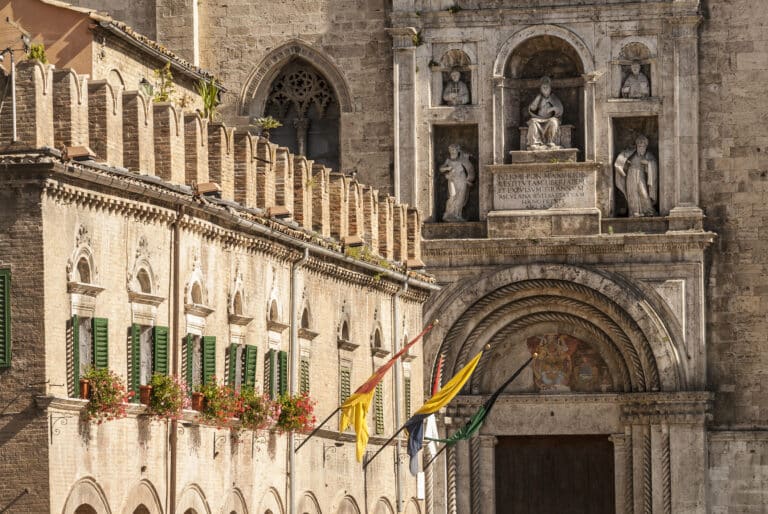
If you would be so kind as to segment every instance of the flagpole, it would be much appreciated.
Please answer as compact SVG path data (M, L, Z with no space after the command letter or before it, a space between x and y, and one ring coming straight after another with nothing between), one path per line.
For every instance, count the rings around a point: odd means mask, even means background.
M342 408L339 406L321 423L298 445L294 451L295 454L299 449L310 439Z
M384 448L390 444L406 427L406 423L399 428L397 432L392 436L378 449L375 454L362 465L364 470L370 462L375 459L376 456L384 450Z
M430 466L431 463L435 460L436 460L439 455L449 446L451 446L449 444L445 444L444 446L439 449L436 453L424 466L425 469Z

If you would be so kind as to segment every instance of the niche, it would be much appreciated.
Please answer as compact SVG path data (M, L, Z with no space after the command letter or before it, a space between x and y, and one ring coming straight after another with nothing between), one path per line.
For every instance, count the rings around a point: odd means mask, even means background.
M449 198L449 182L445 173L440 171L449 159L449 146L458 144L461 154L458 160L467 159L475 176L474 183L468 189L466 202L461 211L461 217L465 221L479 221L479 200L478 189L479 183L477 153L478 155L478 130L477 125L433 125L433 171L434 180L433 187L435 204L433 221L439 222L443 220L446 210L446 203ZM457 219L445 220L448 221L462 221Z
M657 201L655 207L658 213L658 200L661 196L660 184L662 175L666 170L662 169L659 164L661 160L659 154L658 118L653 116L645 117L618 117L612 118L613 145L612 152L612 168L614 180L613 193L614 200L613 205L613 215L617 217L625 217L629 216L627 200L623 193L615 186L616 178L615 164L622 152L635 148L635 142L640 135L644 135L648 140L647 152L653 155L657 163L658 177L656 186L657 190Z
M646 45L638 42L633 42L624 46L619 54L620 80L619 87L615 94L616 97L621 98L634 99L651 97L652 85L652 57L650 51ZM639 79L634 79L628 82L630 75L632 75L632 64L636 62L639 66ZM647 94L641 92L638 86L641 81L647 83Z

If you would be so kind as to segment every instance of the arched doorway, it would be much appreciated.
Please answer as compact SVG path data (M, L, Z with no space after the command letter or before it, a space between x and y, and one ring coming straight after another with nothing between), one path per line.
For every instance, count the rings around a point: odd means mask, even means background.
M289 148L292 153L304 155L337 171L340 165L340 104L332 85L323 72L302 57L295 57L284 65L271 83L263 113L257 111L260 107L254 104L250 109L251 116L272 116L281 122L283 126L269 131L272 142Z

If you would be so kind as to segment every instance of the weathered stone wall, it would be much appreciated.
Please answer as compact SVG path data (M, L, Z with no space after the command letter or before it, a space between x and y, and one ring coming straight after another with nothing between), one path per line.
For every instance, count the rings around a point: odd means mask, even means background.
M710 513L723 514L737 512L763 512L768 502L768 472L765 465L765 457L768 453L768 436L764 433L726 432L710 432L709 437L709 486L712 498Z
M0 367L0 452L3 456L0 460L0 510L30 514L49 511L48 470L48 426L46 418L40 416L34 401L35 395L44 393L46 381L45 348L39 344L44 338L44 320L39 316L44 300L43 243L40 190L32 184L18 182L12 185L6 182L0 190L0 269L9 269L11 273L11 362L8 368ZM12 174L4 169L3 176L7 180Z
M80 7L97 9L99 11L108 12L114 19L119 20L125 23L141 34L156 40L156 13L155 0L134 0L127 2L120 0L72 0L67 3Z
M709 380L712 390L717 392L714 423L723 427L761 425L768 423L768 397L762 392L768 360L764 347L766 331L765 305L768 300L766 273L768 258L763 228L768 214L765 198L768 187L768 134L764 117L768 105L763 87L768 79L768 36L763 29L768 20L768 15L748 0L736 0L728 2L707 2L707 16L701 28L700 45L700 101L701 196L709 227L720 236L712 252L707 305Z
M228 115L244 113L234 111L237 100L249 86L249 78L270 52L287 43L297 39L321 53L338 68L349 90L352 110L341 114L341 167L342 171L357 170L360 180L378 188L383 192L391 192L391 170L393 154L392 77L391 37L384 31L387 24L386 2L382 0L369 0L365 2L330 0L295 0L270 4L269 8L243 0L237 0L225 4L204 2L200 6L200 32L201 66L211 71L230 88L231 94L226 97ZM167 25L158 20L158 37L161 43L169 42L182 28L172 24L169 18ZM158 10L164 6L175 2L160 0ZM318 67L321 72L328 74L329 70Z

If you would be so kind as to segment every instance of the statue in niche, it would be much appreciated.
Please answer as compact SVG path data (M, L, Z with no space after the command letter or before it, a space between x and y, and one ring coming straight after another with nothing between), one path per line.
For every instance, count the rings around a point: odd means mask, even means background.
M540 92L529 106L528 112L531 117L528 122L527 142L528 149L534 151L561 148L555 142L560 126L563 109L563 105L559 98L551 92L551 79L545 76L541 79Z
M444 163L440 166L439 170L445 177L448 182L448 195L442 220L447 222L466 221L462 215L462 212L468 200L469 192L469 188L474 185L475 175L474 167L469 159L469 154L463 152L458 144L453 144L448 147L449 156Z
M652 153L648 151L648 137L639 134L635 141L635 148L624 150L617 158L614 165L616 172L616 186L625 196L628 206L628 213L629 217L653 216L657 214L654 206L657 200L658 166L656 159Z
M650 96L650 92L649 81L645 74L642 73L641 69L641 65L639 61L636 60L632 62L630 69L631 73L627 77L624 82L621 89L621 94L622 98L638 99L639 98L646 98Z
M461 72L455 68L449 73L450 80L444 87L442 96L444 103L451 106L464 105L469 104L469 91L467 86L461 79Z

